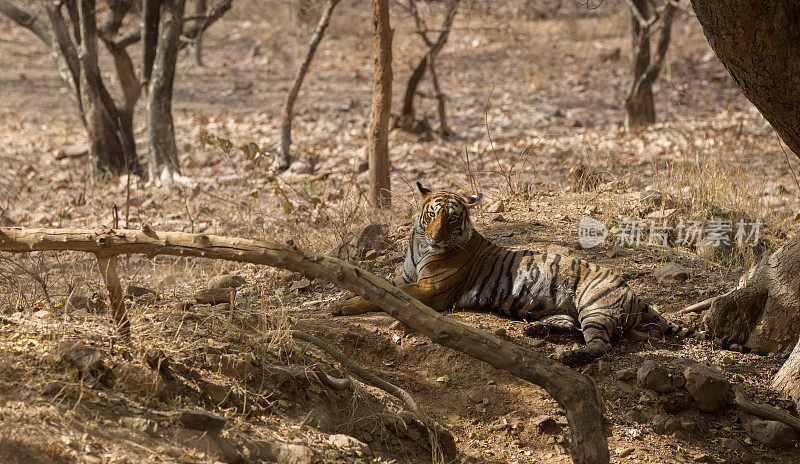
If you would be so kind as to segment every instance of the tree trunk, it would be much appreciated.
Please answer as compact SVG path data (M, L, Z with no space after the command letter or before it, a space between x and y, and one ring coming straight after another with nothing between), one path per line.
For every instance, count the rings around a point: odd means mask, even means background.
M391 108L392 90L392 52L391 48L393 32L390 26L389 7L389 0L371 0L373 32L374 80L372 106L370 114L368 163L370 184L369 191L369 197L373 204L385 209L391 205L388 140L388 126Z
M294 105L300 90L303 81L312 61L317 48L323 37L325 31L328 26L332 12L340 0L328 0L323 14L320 19L316 29L309 43L307 52L299 69L293 85L288 94L285 106L284 116L282 125L280 145L275 162L279 170L283 170L289 167L291 160L290 148L291 144L291 125L294 109Z
M651 57L650 52L650 28L642 24L641 18L646 20L650 18L650 8L648 0L631 0L631 7L637 10L632 12L632 45L633 57L631 83L629 95L625 102L625 127L631 127L651 124L655 122L655 114L654 101L651 87L642 88L639 92L635 92L636 83L641 79L650 64Z
M735 289L714 299L711 303L710 308L704 316L703 323L713 335L755 350L778 353L788 353L795 345L800 335L800 247L800 234L793 237L788 243L763 259L744 274Z
M143 0L142 5L141 37L142 41L142 81L144 85L148 85L151 79L158 41L161 6L162 0Z
M195 64L196 66L203 67L202 52L202 43L203 35L201 30L196 37L192 48ZM196 0L194 14L199 17L206 14L207 6L207 0ZM198 20L197 23L201 24L203 20Z
M798 412L800 412L800 341L799 339L790 356L773 379L772 387L794 401Z
M17 229L0 228L0 251L23 252L50 250L74 250L94 253L100 260L118 255L139 253L151 255L157 254L200 257L274 266L328 281L375 303L391 316L437 343L457 350L542 387L565 409L572 437L570 451L574 464L607 464L609 460L608 447L603 421L601 399L592 379L558 362L539 355L527 347L459 322L426 306L378 276L335 258L303 251L291 245L212 235L147 230ZM101 260L101 269L108 269L107 265Z
M150 156L148 167L150 182L158 183L170 183L180 174L172 115L172 98L179 39L182 29L185 0L162 0L161 5L157 45L153 63L146 110Z
M794 153L800 158L800 125L797 120L800 113L800 3L793 1L745 0L733 2L722 0L692 0L692 6L711 46L744 94L756 107Z

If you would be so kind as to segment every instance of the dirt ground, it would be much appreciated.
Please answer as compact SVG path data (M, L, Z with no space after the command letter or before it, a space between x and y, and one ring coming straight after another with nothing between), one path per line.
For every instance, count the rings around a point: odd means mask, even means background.
M455 138L391 132L393 204L391 211L375 212L365 203L366 177L358 169L363 159L371 94L371 43L368 3L348 0L338 8L301 92L293 132L295 154L317 158L314 174L269 174L267 160L249 160L237 149L228 153L200 141L202 130L231 140L236 146L252 141L267 149L277 146L283 102L313 27L301 22L283 1L239 2L205 37L205 67L195 67L185 52L180 59L174 105L182 171L197 185L147 188L136 179L96 179L86 158L55 159L59 148L85 141L76 110L42 44L31 34L0 17L0 225L24 227L123 227L210 233L295 243L299 247L325 253L360 224L387 224L391 242L356 264L389 277L401 260L410 219L419 202L412 187L418 179L432 188L485 193L484 204L472 213L477 229L493 241L516 248L566 247L568 253L618 270L638 294L656 305L670 318L695 328L700 317L672 314L682 307L731 288L747 265L795 233L800 189L793 172L798 159L783 151L773 130L734 85L710 49L694 16L684 11L676 21L667 66L655 86L658 123L642 130L624 131L621 102L628 85L630 57L629 17L616 3L591 10L577 2L537 11L526 1L488 9L479 2L467 2L437 65ZM120 265L124 281L156 292L158 298L131 301L133 339L128 346L113 339L108 315L94 304L82 309L67 306L71 295L102 296L104 290L94 259L74 253L40 253L27 256L0 255L0 463L99 462L215 462L221 453L213 441L178 426L175 412L202 407L228 419L221 436L236 447L277 440L310 446L317 462L430 462L425 434L392 426L403 406L383 392L365 385L339 392L323 386L305 367L317 364L336 377L349 374L309 344L288 340L287 327L318 335L371 371L408 391L435 420L452 428L464 463L570 463L564 411L540 388L392 325L391 317L379 313L340 319L329 315L329 304L345 294L331 285L276 270L209 260L133 256ZM604 401L612 463L797 463L797 446L781 450L764 447L746 435L735 408L709 415L683 403L679 393L659 395L617 375L652 359L676 374L692 360L715 365L757 401L789 408L768 386L780 361L722 351L696 340L616 340L613 352L584 370L595 379ZM621 218L663 218L670 222L724 218L762 222L760 246L711 257L689 247L618 246ZM573 345L569 340L536 341L522 335L524 323L479 313L454 313L451 317L532 347L544 356ZM394 9L395 109L409 74L422 52L408 16ZM228 272L247 279L232 305L184 305L213 276ZM61 360L58 346L66 338L99 348L104 367L83 379ZM599 219L612 233L603 245L585 250L578 245L577 228L582 215ZM145 363L145 353L159 348L192 375L170 383ZM685 283L658 283L652 271L673 260L691 272ZM335 445L328 436L344 432L367 444L368 448ZM420 98L417 111L437 127L433 99ZM135 118L138 153L146 159L142 108ZM680 426L668 433L653 425L665 416L677 416ZM247 364L246 374L221 366L222 358ZM555 429L541 431L534 418L550 416ZM648 188L663 193L661 204L649 201ZM590 173L588 190L578 180L580 171ZM600 59L619 47L619 58ZM208 392L226 391L221 402Z

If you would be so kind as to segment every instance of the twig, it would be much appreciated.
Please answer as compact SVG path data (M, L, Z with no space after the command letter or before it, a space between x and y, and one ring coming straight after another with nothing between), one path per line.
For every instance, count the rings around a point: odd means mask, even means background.
M432 437L448 455L453 456L457 453L454 438L448 430L436 422L420 409L413 397L406 391L384 380L360 366L353 361L336 348L324 341L310 334L297 330L292 330L291 333L293 337L313 344L323 351L330 355L363 381L384 391L401 400L412 413L430 430Z
M701 312L711 307L712 303L720 296L715 296L702 301L686 307L678 311L677 314L683 314L696 313Z

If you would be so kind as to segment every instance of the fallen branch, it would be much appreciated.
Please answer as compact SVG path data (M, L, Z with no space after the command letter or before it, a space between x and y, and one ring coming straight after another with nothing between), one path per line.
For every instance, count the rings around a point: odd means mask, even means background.
M293 337L310 343L331 356L364 382L388 393L402 401L406 406L431 433L432 444L437 443L448 457L454 457L457 452L454 438L450 432L431 418L421 410L412 396L404 390L384 380L360 366L337 349L326 342L310 334L294 329L291 333Z
M677 314L699 313L711 307L712 303L720 296L715 296L702 301L686 307L680 310Z
M782 422L800 433L800 419L786 412L769 405L755 403L746 398L740 386L735 386L733 389L735 397L734 402L742 411L757 416L768 419Z
M90 252L101 258L129 254L190 256L274 266L330 282L377 304L389 315L416 330L436 343L458 350L542 387L565 409L572 434L570 453L576 464L602 464L610 462L603 421L601 401L592 379L558 362L539 355L529 348L461 323L431 309L376 275L335 258L299 250L293 243L284 244L212 235L154 231L147 227L143 230L39 229L20 229L0 228L0 251L19 252L62 250Z

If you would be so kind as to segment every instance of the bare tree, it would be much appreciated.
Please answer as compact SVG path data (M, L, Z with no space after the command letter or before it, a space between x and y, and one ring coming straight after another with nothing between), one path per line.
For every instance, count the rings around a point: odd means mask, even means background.
M631 84L624 101L625 117L625 127L630 127L646 125L654 123L656 119L652 87L661 70L671 38L671 30L675 7L670 0L666 1L661 11L657 11L648 0L626 0L631 12L632 20L633 52L632 75ZM659 22L661 30L654 57L651 58L650 43L650 35Z
M132 0L109 2L109 20L98 32L95 11L95 1L56 2L42 1L47 16L46 20L8 0L0 0L0 12L33 33L46 44L55 61L61 78L74 95L80 116L89 137L90 145L90 154L98 171L112 175L129 173L142 174L135 149L132 127L133 109L139 95L139 87L131 60L124 46L118 46L109 39L120 27L123 19L132 6ZM97 43L99 33L114 59L118 79L123 88L123 101L115 101L108 91L99 69ZM69 33L68 22L74 34Z
M143 175L136 151L133 133L133 112L141 93L142 84L150 81L157 50L155 44L158 38L158 19L154 22L144 19L158 13L161 1L144 0L141 5L143 10L142 27L126 34L120 34L125 19L135 8L136 0L106 0L107 7L104 20L99 22L94 0L74 0L59 2L40 0L47 19L21 7L9 0L0 0L0 13L34 33L47 46L65 85L73 92L79 113L90 140L90 153L99 171L113 175L128 173ZM201 22L183 32L184 40L176 41L179 50L220 18L230 9L232 0L219 0ZM121 98L116 100L111 95L98 62L98 39L113 58L116 75L121 87ZM135 68L127 49L141 40L143 49L143 64L141 76L137 76ZM171 79L168 95L171 101ZM144 24L149 26L143 35Z
M305 76L309 68L317 48L323 37L325 31L329 24L332 13L339 0L328 0L324 12L321 17L314 33L309 43L307 52L299 69L293 85L287 96L282 124L280 145L277 152L275 160L275 166L280 170L284 170L289 167L291 160L290 145L291 147L291 126L294 110L294 106Z
M415 120L414 101L420 83L426 72L430 71L432 85L437 102L440 124L439 132L444 136L453 135L446 122L446 113L445 96L440 88L435 67L436 58L445 44L450 33L460 0L448 0L447 9L436 40L432 40L428 35L428 29L419 12L416 4L417 0L409 0L407 8L414 20L417 34L421 37L427 48L426 52L410 76L403 97L401 113L395 120L394 126L410 132L419 132L420 124Z
M373 204L383 208L391 205L389 166L388 139L388 126L391 110L392 88L392 51L391 47L393 32L390 26L389 7L389 0L371 0L373 36L374 76L372 105L370 114L368 163L370 184L369 197Z
M172 115L172 96L179 41L183 25L183 17L185 6L185 0L145 0L143 28L144 62L145 75L149 77L147 106L146 111L150 157L148 168L150 181L157 183L169 183L180 174ZM153 41L152 33L155 28L158 32L157 38ZM156 20L157 28L151 23ZM157 8L158 12L151 10Z

